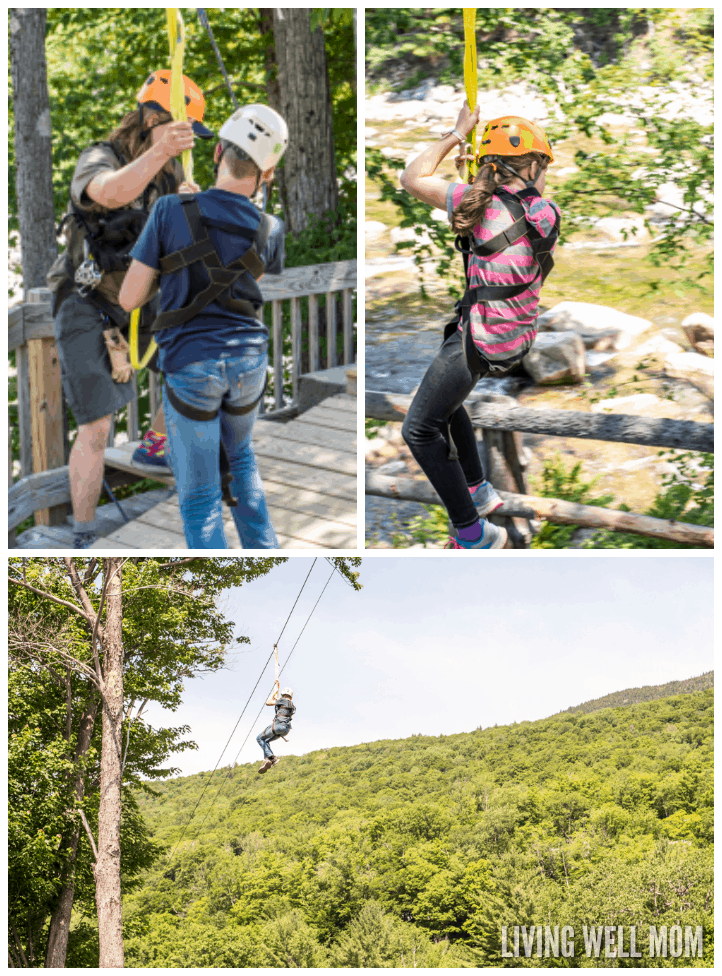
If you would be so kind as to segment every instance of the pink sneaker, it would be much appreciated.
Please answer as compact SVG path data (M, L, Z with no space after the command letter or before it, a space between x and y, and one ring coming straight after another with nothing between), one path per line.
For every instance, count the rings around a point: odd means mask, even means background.
M159 434L150 429L134 452L132 458L133 462L170 469L168 449L168 440L166 435Z
M503 505L503 501L489 481L484 481L471 492L471 497L472 501L476 507L480 517L484 517L498 510Z

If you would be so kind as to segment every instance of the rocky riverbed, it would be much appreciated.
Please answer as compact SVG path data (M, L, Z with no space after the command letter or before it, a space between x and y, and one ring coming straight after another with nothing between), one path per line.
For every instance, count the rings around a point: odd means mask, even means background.
M557 266L542 295L551 318L541 325L539 349L548 353L540 371L481 381L476 392L502 392L526 406L611 412L711 422L713 414L713 339L704 347L695 344L686 323L692 312L711 313L711 295L695 300L683 289L658 293L647 257L651 236L639 214L622 213L588 221L556 255ZM416 389L440 342L441 328L453 306L446 281L438 276L433 251L417 267L410 255L396 252L396 244L414 237L413 228L401 228L395 208L379 200L377 188L366 180L366 389L410 394ZM583 479L597 478L594 494L614 494L614 506L624 502L633 511L644 511L655 498L666 476L674 470L674 459L642 446L525 435L523 439L526 474L532 490L539 487L544 464L559 453L568 468L581 461ZM461 88L428 80L395 94L374 93L366 101L366 145L408 161L452 125L465 97ZM626 131L641 146L645 136L629 106L639 103L671 120L689 117L706 124L712 119L711 84L700 77L661 88L639 87L605 121ZM520 113L543 123L563 117L563 107L522 82L502 90L480 92L484 118ZM389 546L396 534L396 544L410 545L409 526L427 511L421 505L367 498L367 544ZM387 424L366 440L366 464L389 473L423 477L401 439L399 424ZM644 214L652 227L664 225L682 202L680 189L674 183L657 187L657 200ZM555 145L555 177L574 172L574 145ZM587 304L585 321L574 326L565 321L568 304ZM456 178L453 164L448 158L438 170L441 177ZM563 360L569 375L552 375L554 355ZM709 315L701 320L713 338L713 324ZM418 278L422 273L427 297L419 295Z

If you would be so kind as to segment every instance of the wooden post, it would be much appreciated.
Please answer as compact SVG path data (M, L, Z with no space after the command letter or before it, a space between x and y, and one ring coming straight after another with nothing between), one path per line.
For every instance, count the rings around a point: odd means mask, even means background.
M348 364L354 362L353 337L353 303L352 289L346 287L343 291L343 324L344 346L344 364Z
M25 477L33 473L32 427L32 417L29 372L29 355L27 342L16 349L17 390L18 412L18 425L20 437L20 478Z
M314 372L318 371L320 365L319 348L319 329L318 325L319 321L318 297L314 294L309 296L308 300L309 320L309 372Z
M280 409L283 405L283 312L281 300L274 300L272 304L273 353L274 395L274 409Z
M34 474L64 466L64 460L61 371L60 363L54 338L29 339L28 346L28 368L30 392L33 468ZM35 525L60 525L65 523L68 507L64 504L36 511ZM30 304L40 304L48 301L49 293L47 288L36 288L27 292Z
M301 333L302 329L301 306L299 297L292 297L290 301L291 311L291 335L292 357L292 401L295 405L298 400L298 389L299 375L301 367Z
M336 350L337 338L337 319L336 292L326 292L326 323L327 345L327 368L331 368L337 366L337 354Z

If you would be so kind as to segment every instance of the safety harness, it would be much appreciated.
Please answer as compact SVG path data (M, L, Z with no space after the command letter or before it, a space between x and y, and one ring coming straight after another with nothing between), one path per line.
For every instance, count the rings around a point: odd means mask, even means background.
M272 728L274 733L278 732L277 726L283 726L285 731L289 731L292 717L296 710L295 706L290 699L281 697L275 705L275 714L272 723Z
M140 209L131 208L103 211L84 210L70 198L69 209L57 228L57 236L61 234L67 223L73 220L82 235L84 260L74 268L70 245L63 254L63 280L54 296L53 315L57 314L63 302L74 289L98 308L112 324L122 329L128 328L128 316L122 309L99 294L97 288L103 274L127 270L131 260L130 253L149 217L151 195L154 188L160 196L174 193L177 188L176 178L163 172L147 185L142 196ZM119 146L109 140L92 144L105 146L114 153L120 169L128 163ZM150 328L150 320L156 306L154 301L143 310L141 330L146 335Z
M176 273L187 267L191 278L191 293L196 296L183 307L160 313L153 325L153 331L185 324L200 314L210 303L215 302L228 311L254 318L261 303L255 304L246 300L232 298L231 293L233 287L247 271L257 281L265 272L265 264L261 257L273 226L272 218L266 214L260 214L260 221L251 245L241 256L225 267L222 261L206 230L207 220L203 215L193 194L182 194L178 196L192 239L192 244L164 256L160 261L161 274ZM166 381L164 388L169 400L178 413L189 419L204 422L215 420L221 409L231 415L243 415L252 411L259 403L265 393L266 383L258 398L249 405L233 406L224 401L215 411L205 411L183 402ZM221 440L220 455L221 487L224 501L230 508L238 504L229 489L233 479L226 449ZM210 280L206 286L202 277L202 270Z
M458 330L460 320L462 327L462 343L467 364L472 373L486 375L489 366L482 358L473 340L470 321L471 307L476 304L493 301L503 301L513 298L527 290L540 277L543 284L554 265L551 251L558 236L560 225L560 215L556 214L554 230L548 238L544 238L528 218L523 205L517 195L499 187L493 192L503 206L511 215L515 222L488 241L480 242L469 236L456 236L455 246L463 255L466 289L463 297L455 304L455 317L445 325L443 336L445 341ZM529 238L539 271L531 283L521 283L509 286L485 285L470 287L468 273L469 257L472 253L480 257L489 257L503 251L518 241L523 235ZM458 452L452 437L449 420L447 424L447 438L449 446L448 460L458 461Z
M444 336L445 340L457 328L461 317L463 346L467 362L472 372L483 374L487 372L487 365L482 359L473 340L470 322L471 307L476 304L494 301L503 301L516 297L531 287L540 276L542 285L554 266L552 250L559 233L560 215L556 214L554 230L545 239L528 218L524 207L517 195L499 186L493 194L511 215L514 221L509 227L488 241L481 242L469 237L456 236L455 247L463 254L466 290L462 298L455 306L456 318L445 327ZM472 253L479 257L488 257L504 251L524 236L529 238L538 268L538 273L533 281L508 286L494 285L470 286L468 274L469 257Z

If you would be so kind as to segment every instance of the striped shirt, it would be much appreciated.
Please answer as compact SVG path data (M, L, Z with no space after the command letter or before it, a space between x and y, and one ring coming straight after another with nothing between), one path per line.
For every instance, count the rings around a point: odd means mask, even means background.
M468 269L469 286L490 285L502 285L507 286L528 283L529 287L516 297L502 301L493 301L472 305L470 317L471 334L481 356L489 363L491 370L503 371L524 357L532 346L537 332L536 325L541 279L529 237L525 236L503 251L486 258L470 254ZM475 240L483 242L491 239L514 223L514 218L495 195L488 205L483 222L476 225L473 232ZM525 197L520 200L530 221L545 239L552 234L559 209L555 203L539 197ZM449 219L471 185L451 183L447 195L447 211Z

